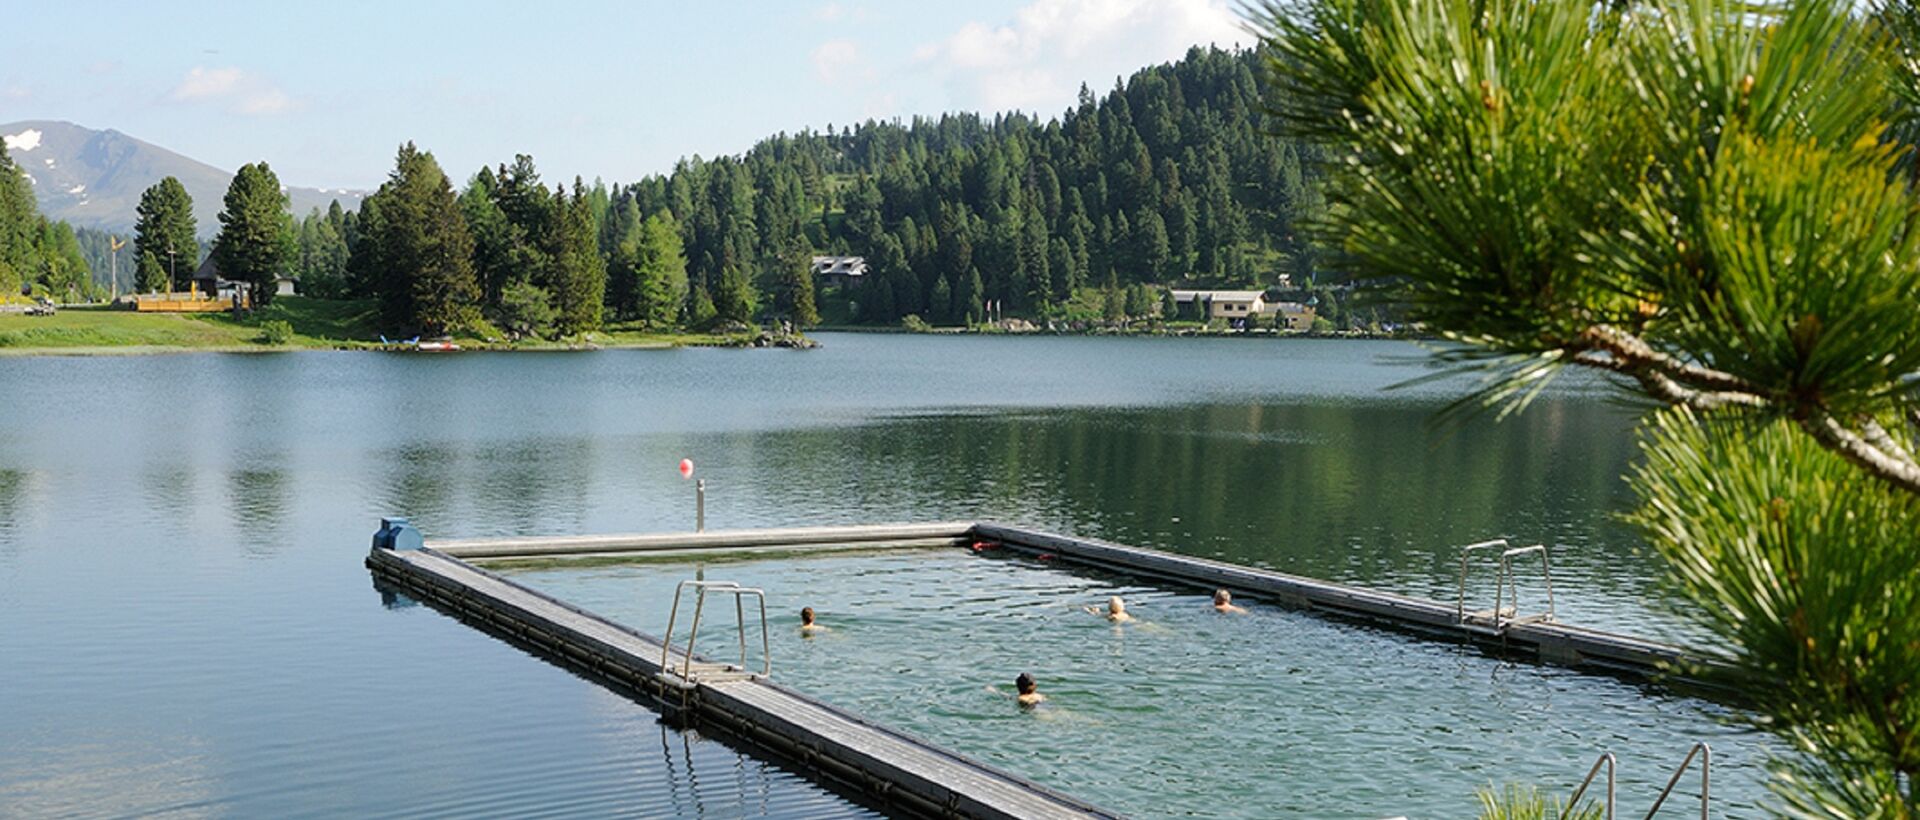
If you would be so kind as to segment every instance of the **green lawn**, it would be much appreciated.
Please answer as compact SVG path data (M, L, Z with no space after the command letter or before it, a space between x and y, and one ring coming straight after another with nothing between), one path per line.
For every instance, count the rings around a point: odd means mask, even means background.
M270 306L238 320L227 313L193 314L140 313L99 307L62 309L55 316L35 317L17 313L0 313L0 353L139 353L172 350L260 350L378 346L377 305L373 300L324 300L296 296L276 298ZM662 347L736 344L742 340L718 334L675 333L618 325L588 335L583 341L599 347ZM466 348L545 350L567 349L576 345L569 341L528 341L508 343L462 338L457 341ZM294 331L289 343L277 347L265 343L260 325L269 321L285 321Z
M0 314L0 350L18 352L44 350L77 352L83 349L100 349L106 352L134 352L145 349L271 349L261 339L261 323L273 320L286 321L296 332L288 347L325 347L375 340L372 322L374 307L372 301L328 301L297 297L282 297L267 308L239 320L226 313L200 314L141 313L102 307L61 309L55 316L38 317L15 313Z

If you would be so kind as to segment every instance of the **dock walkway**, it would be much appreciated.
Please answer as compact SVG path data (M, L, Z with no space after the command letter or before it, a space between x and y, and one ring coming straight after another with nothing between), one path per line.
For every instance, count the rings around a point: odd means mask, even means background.
M763 679L754 678L672 685L658 677L664 647L657 639L525 587L434 549L386 549L375 547L366 562L379 576L431 601L489 625L553 655L561 656L653 696L701 719L710 720L900 810L926 816L984 818L1103 818L1117 815L840 710ZM686 659L681 652L667 656L670 665Z

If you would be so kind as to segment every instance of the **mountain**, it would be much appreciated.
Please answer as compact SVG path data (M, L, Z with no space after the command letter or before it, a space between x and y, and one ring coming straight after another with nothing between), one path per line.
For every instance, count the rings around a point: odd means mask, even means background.
M136 207L143 191L167 176L177 177L192 195L198 231L206 237L218 232L217 219L232 173L110 129L102 131L60 121L22 121L0 125L10 156L30 177L42 215L78 226L128 233L136 220ZM324 211L330 202L338 198L343 208L356 209L366 192L288 187L292 213L302 215L317 207Z

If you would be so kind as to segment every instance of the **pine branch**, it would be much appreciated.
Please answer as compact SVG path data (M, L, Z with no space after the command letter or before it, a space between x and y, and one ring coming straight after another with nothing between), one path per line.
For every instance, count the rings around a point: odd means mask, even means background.
M1800 424L1816 441L1867 472L1899 488L1920 495L1920 467L1910 458L1903 459L1876 446L1826 413L1815 413L1801 419Z
M1733 407L1766 408L1772 404L1768 399L1749 393L1726 391L1708 391L1687 387L1657 368L1643 363L1629 366L1624 372L1637 379L1650 395L1669 404L1688 407L1696 411L1709 412Z
M1679 383L1703 390L1742 393L1764 398L1764 393L1759 387L1734 375L1702 366L1685 362L1658 351L1639 337L1609 325L1593 325L1582 334L1583 340L1623 361L1651 368Z
M1903 462L1918 467L1911 451L1905 446L1871 416L1862 414L1859 419L1860 431L1867 442Z
M1654 399L1703 412L1733 407L1768 408L1780 405L1759 389L1737 376L1680 361L1657 351L1636 336L1605 325L1595 325L1582 334L1582 340L1594 347L1573 354L1572 362L1632 376ZM1808 411L1804 405L1794 408L1803 428L1820 444L1871 474L1909 492L1920 494L1920 465L1912 453L1871 417L1860 417L1858 431L1847 427L1823 410ZM1920 425L1920 409L1908 413Z
M1636 379L1651 396L1669 404L1689 407L1698 411L1709 411L1732 407L1766 408L1773 402L1749 383L1733 375L1680 361L1657 351L1636 336L1606 325L1595 325L1584 332L1580 338L1592 348L1576 352L1572 358L1573 363L1619 373Z

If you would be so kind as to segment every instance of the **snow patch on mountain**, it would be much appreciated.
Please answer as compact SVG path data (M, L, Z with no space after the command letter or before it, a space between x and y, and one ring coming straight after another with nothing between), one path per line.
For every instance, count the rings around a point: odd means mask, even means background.
M39 129L27 129L18 134L0 137L4 142L7 150L12 153L22 153L31 151L39 146L43 135Z

